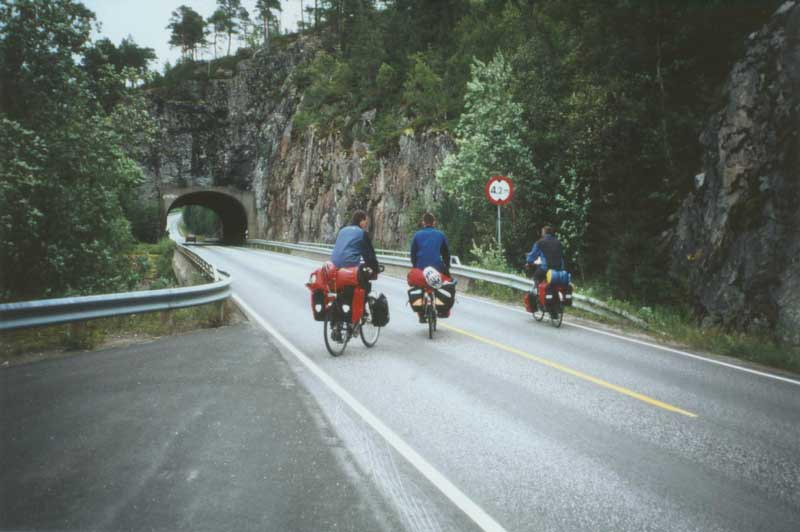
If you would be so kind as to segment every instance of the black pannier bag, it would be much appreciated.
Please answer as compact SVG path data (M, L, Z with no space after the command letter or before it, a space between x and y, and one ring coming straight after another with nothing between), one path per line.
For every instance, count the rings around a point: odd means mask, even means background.
M414 311L422 311L424 290L418 287L413 287L407 290L408 293L409 303Z
M573 285L569 284L563 288L564 298L564 306L573 306Z
M455 286L448 286L448 287L435 290L435 305L437 311L447 311L451 309L454 303L455 290Z
M312 311L315 321L322 321L324 320L326 304L325 303L325 293L321 290L315 290L312 294Z
M389 322L389 310L387 298L381 293L373 302L370 309L372 316L372 325L379 327L385 327Z

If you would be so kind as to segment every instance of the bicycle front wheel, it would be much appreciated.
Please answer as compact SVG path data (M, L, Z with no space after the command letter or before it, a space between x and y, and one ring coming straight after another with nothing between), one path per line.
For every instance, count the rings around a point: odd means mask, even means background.
M343 354L350 339L350 332L345 322L336 319L334 307L332 306L325 312L324 327L323 326L325 344L328 351L332 356L337 357Z
M371 308L375 301L374 296L368 296L367 304L361 321L360 334L361 339L364 345L369 348L375 345L379 337L381 328L373 325Z

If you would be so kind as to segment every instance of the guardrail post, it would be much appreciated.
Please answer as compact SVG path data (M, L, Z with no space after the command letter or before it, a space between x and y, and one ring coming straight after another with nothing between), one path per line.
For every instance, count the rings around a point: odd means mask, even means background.
M171 310L164 310L159 312L159 316L161 323L166 325L170 331L173 329L173 318Z

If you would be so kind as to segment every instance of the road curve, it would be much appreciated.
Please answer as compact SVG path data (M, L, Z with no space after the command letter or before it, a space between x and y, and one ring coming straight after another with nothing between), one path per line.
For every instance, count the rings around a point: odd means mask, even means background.
M312 320L305 281L318 263L304 258L242 248L194 247L205 259L233 274L235 296L339 384L505 530L722 531L796 531L800 522L800 383L772 379L615 338L566 323L560 330L536 322L520 310L461 295L451 318L443 321L433 341L407 306L404 282L384 276L373 285L390 299L391 322L373 350L353 341L344 356L332 359L324 349L321 324ZM463 518L433 484L407 462L381 437L287 351L283 353L318 402L359 466L371 473L375 488L394 506L408 530L464 530Z

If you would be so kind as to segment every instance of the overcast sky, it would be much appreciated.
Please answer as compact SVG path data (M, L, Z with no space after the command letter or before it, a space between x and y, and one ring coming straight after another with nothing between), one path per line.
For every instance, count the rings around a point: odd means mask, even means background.
M138 46L154 48L157 58L159 71L166 60L173 64L180 56L179 48L170 48L168 43L170 31L165 28L169 23L172 12L182 5L188 5L206 19L216 10L217 0L81 0L85 5L94 12L102 27L100 33L94 35L94 40L105 36L117 45L130 34ZM283 11L280 15L282 27L294 32L300 16L300 0L281 0ZM242 5L250 11L251 19L255 18L255 0L242 0ZM306 0L303 5L313 5L313 0ZM238 46L238 42L235 38L232 49Z

